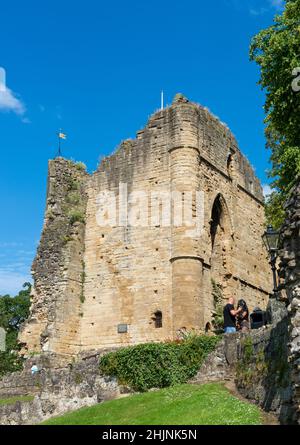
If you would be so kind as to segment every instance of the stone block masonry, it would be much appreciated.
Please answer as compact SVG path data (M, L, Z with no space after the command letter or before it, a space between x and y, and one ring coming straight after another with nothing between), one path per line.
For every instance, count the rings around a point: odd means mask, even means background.
M15 403L0 406L0 425L28 425L37 424L54 416L58 416L70 411L73 411L82 407L94 405L117 397L127 389L118 385L116 379L101 375L99 371L99 354L77 356L78 360L68 364L63 364L60 356L44 353L40 356L27 360L24 369L20 372L11 374L3 378L0 383L0 398L6 398L17 396L30 395L33 400L27 401L19 401ZM36 363L41 371L32 377L30 370L32 363Z
M34 290L30 317L23 327L20 338L27 353L46 351L68 356L84 351L147 342L163 341L176 338L180 329L202 331L211 325L214 306L212 291L212 279L221 286L224 298L231 296L247 299L251 311L256 305L264 308L272 291L270 270L261 237L264 230L264 209L262 188L246 158L242 155L231 132L205 109L178 95L171 106L154 114L144 129L138 132L136 139L123 142L112 156L104 159L95 173L89 175L73 164L61 158L50 161L47 204L44 228L33 268ZM203 192L204 201L203 230L192 234L186 225L174 224L174 213L169 225L163 223L161 215L154 223L150 216L156 207L162 215L162 203L158 199L139 206L137 195L141 191L146 194L159 193L179 193L183 201L188 194L192 196L192 215L194 219L197 213L196 192ZM99 194L112 193L116 198L116 220L114 224L99 225ZM126 185L129 201L121 203L120 184ZM135 213L135 224L124 223L124 217ZM150 224L138 223L144 220Z
M281 247L280 256L281 260L280 269L280 275L283 281L283 286L286 292L288 303L289 325L288 359L291 371L292 398L294 413L294 418L296 422L300 423L300 179L299 177L297 183L292 191L289 199L286 205L286 217L285 222L281 230Z
M234 381L237 389L241 395L259 406L267 412L275 414L281 424L292 424L296 422L296 415L292 401L292 385L290 377L290 369L288 361L288 322L287 311L283 309L285 316L279 322L257 330L253 330L248 333L241 333L224 335L222 340L215 350L206 359L196 376L192 379L192 383L204 383L214 381ZM274 300L271 305L277 305ZM282 311L281 307L276 310ZM283 303L278 303L280 307Z
M213 380L226 380L234 377L239 391L242 395L260 405L264 410L276 413L281 424L300 424L300 418L300 286L300 180L294 187L286 204L286 218L280 234L280 262L279 269L281 280L281 288L269 301L268 310L273 325L245 334L225 335L223 340L207 359L194 379L198 383Z
M44 226L40 243L32 268L34 283L30 316L20 333L20 342L24 344L25 352L55 351L62 354L78 353L80 349L80 339L79 322L83 298L84 272L84 243L85 221L87 195L85 190L86 186L87 175L80 164L76 164L61 158L49 161L49 169L47 199Z

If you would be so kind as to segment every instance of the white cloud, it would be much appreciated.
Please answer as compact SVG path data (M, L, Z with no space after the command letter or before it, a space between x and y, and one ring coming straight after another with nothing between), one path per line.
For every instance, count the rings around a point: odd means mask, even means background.
M22 117L22 122L26 124L31 124L31 120L29 118L25 117L23 119Z
M249 11L251 15L256 16L264 14L269 10L266 8L262 8L264 7L257 9L251 8Z
M267 3L265 7L257 7L259 8L251 7L249 10L250 14L254 16L257 16L265 14L271 10L272 9L274 9L279 12L280 11L284 9L284 1L282 0L267 0Z
M249 14L255 17L263 15L269 12L275 12L273 11L279 12L283 10L285 4L284 0L250 0L246 2L243 0L225 0L226 3L238 10L240 10L243 8L248 8Z
M24 115L26 110L25 106L21 100L7 87L3 88L5 89L0 89L0 111L10 112L10 111L15 113L18 115L22 116Z
M9 294L13 296L17 294L22 288L22 285L26 282L31 281L31 279L30 275L24 273L9 271L2 269L0 269L0 295L2 295Z
M269 184L263 184L263 193L265 198L267 198L272 192L272 190Z
M31 256L35 254L35 251L33 250L27 250L21 249L23 250L19 250L15 253L20 256L26 255L24 256L29 256L27 255Z
M277 10L282 10L284 7L284 0L268 0L271 6Z
M22 247L23 245L23 243L19 242L0 242L0 248L7 248Z

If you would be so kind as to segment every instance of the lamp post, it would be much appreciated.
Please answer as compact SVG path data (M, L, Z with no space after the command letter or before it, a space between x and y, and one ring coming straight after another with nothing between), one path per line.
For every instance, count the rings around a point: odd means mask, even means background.
M274 290L274 294L276 294L278 285L277 282L277 276L276 263L278 251L279 233L280 232L275 231L271 225L269 225L266 231L262 236L263 241L269 254L270 258L270 264L272 269L273 275Z

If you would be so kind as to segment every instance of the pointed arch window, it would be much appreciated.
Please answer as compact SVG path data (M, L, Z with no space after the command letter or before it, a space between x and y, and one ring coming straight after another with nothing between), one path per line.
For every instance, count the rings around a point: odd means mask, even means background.
M212 247L214 246L215 239L217 232L218 228L221 224L222 210L222 203L221 205L220 195L218 195L214 202L212 210L211 220L210 227L210 231Z

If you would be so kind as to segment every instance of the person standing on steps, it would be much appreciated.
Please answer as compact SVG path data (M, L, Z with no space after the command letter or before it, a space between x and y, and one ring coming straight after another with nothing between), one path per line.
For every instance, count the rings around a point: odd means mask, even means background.
M234 307L235 301L233 297L228 298L228 302L224 308L223 312L224 318L224 329L225 333L235 333L236 331L236 317L242 310L242 308L238 308L237 311Z

